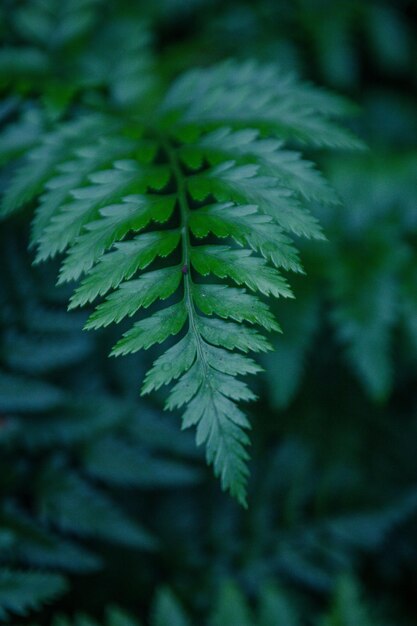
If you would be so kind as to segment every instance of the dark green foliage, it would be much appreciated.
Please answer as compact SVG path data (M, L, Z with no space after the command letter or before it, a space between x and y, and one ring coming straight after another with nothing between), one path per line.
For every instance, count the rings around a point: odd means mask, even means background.
M39 609L42 604L52 600L58 595L63 593L66 588L65 581L61 576L54 574L48 574L36 572L23 572L15 570L0 568L0 619L2 620L8 617L9 611L10 613L23 615L30 610Z
M254 610L239 587L230 581L225 580L207 620L204 620L204 626L223 626L227 625L240 626L302 626L300 611L294 598L290 597L288 593L272 584L266 586L257 602ZM339 580L331 606L319 619L320 626L378 626L382 623L370 617L370 611L362 602L356 582L349 575ZM149 620L145 623L149 626L191 626L196 623L189 619L181 604L169 589L161 588L156 594L150 612ZM116 608L111 608L106 611L106 616L102 626L140 626L141 623L126 613ZM98 622L84 615L80 615L73 621L60 616L53 621L52 626L99 626Z
M260 371L254 361L231 351L260 352L270 349L266 339L250 328L206 317L211 314L236 320L238 303L231 288L224 284L231 311L205 305L205 294L194 295L202 283L208 288L222 288L222 283L203 283L206 276L228 280L247 290L263 296L289 297L293 295L281 270L303 271L292 237L323 238L321 229L309 210L312 200L335 206L339 200L320 174L295 151L283 149L284 142L300 142L306 145L350 149L360 146L360 142L333 121L349 110L344 101L278 72L273 67L249 61L244 63L225 62L210 69L188 71L174 82L150 116L137 93L134 106L109 115L86 111L73 121L62 122L41 137L37 145L28 151L4 194L2 212L5 217L40 195L33 227L32 244L37 247L37 263L65 251L59 274L59 284L83 278L70 301L70 309L96 300L97 296L106 296L86 323L87 330L107 327L152 306L155 302L169 300L169 305L136 322L113 348L112 356L133 353L184 332L182 338L158 358L146 375L143 394L175 382L165 405L172 410L184 407L183 428L197 426L197 444L206 444L206 457L226 488L246 507L247 450L249 422L236 403L256 399L254 393L236 377ZM170 258L164 266L132 277L158 259ZM210 234L226 240L225 245L206 243ZM240 319L253 324L253 315L239 309ZM165 223L176 219L175 228L161 229ZM181 249L181 259L171 260L171 254ZM195 245L194 239L205 239L204 245ZM261 306L257 296L251 296L257 307ZM153 229L138 235L151 223ZM135 238L122 241L132 233Z
M90 373L88 363L94 348L90 337L78 333L83 322L78 315L68 317L60 301L66 295L46 291L47 283L27 265L26 257L17 248L13 231L7 230L3 238L2 265L6 270L1 290L3 341L4 350L0 367L1 455L1 499L0 521L1 563L14 568L27 565L53 572L94 572L105 564L102 559L78 540L85 538L126 545L138 552L158 549L156 538L140 523L132 519L117 502L117 491L133 485L143 489L193 485L199 478L197 470L157 452L158 448L175 452L175 432L155 419L152 424L152 436L147 436L141 425L145 419L144 408L138 407L136 402L106 392L103 372ZM10 579L0 599L1 610L23 613L65 590L65 578L55 573L4 569ZM183 455L189 450L189 441L179 445ZM147 421L153 412L146 408ZM16 590L8 597L13 584ZM113 496L109 491L114 484Z
M5 0L0 8L1 186L4 218L0 234L0 621L8 626L177 626L411 626L415 621L417 533L415 385L417 356L416 228L416 11L412 2L307 0L285 1L208 0L145 2L86 0ZM227 488L250 506L245 510L221 492L191 434L179 429L179 410L184 402L185 426L197 422L198 437ZM212 438L213 415L227 416L228 433ZM206 399L202 355L216 392ZM249 391L240 375L261 369ZM252 427L250 476L246 464L248 424ZM337 89L361 106L358 110L326 89ZM195 308L193 336L189 333L190 301ZM243 417L239 402L256 397ZM344 116L355 132L339 128L339 117ZM351 151L361 146L355 136L364 137L368 151ZM101 327L100 332L83 333L82 326ZM183 297L185 284L190 286L188 303Z

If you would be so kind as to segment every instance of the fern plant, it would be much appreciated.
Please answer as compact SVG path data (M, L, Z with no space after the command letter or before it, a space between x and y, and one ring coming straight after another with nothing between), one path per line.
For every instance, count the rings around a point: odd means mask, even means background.
M306 357L314 352L314 341L323 321L322 312L325 306L329 319L328 339L333 337L338 349L337 359L350 371L371 401L383 405L391 398L397 378L404 379L411 374L406 359L415 360L415 316L413 312L416 300L414 239L416 230L413 216L416 202L413 175L416 168L416 155L408 150L403 153L395 152L382 158L374 153L355 154L339 163L326 158L326 170L330 180L342 199L343 205L329 210L317 206L317 212L329 239L328 245L321 247L320 255L309 243L303 250L304 263L310 279L296 284L297 301L283 307L278 302L273 311L279 316L285 333L273 342L274 351L264 356L264 361L272 404L279 409L286 408L298 393ZM281 386L276 386L275 371L281 371ZM349 206L349 212L344 211L344 206Z
M20 614L25 614L28 610L39 609L41 605L54 599L66 589L65 579L61 575L32 571L34 572L27 572L5 569L0 569L0 620L8 619L9 612Z
M246 353L270 350L268 340L254 326L270 331L279 331L279 326L262 297L293 297L283 271L303 272L294 241L297 237L324 238L319 225L308 209L311 202L337 203L337 197L312 164L295 151L284 147L287 142L347 149L358 147L359 142L333 120L349 110L343 100L279 74L273 67L226 62L210 69L193 70L178 78L156 107L151 98L152 110L131 106L106 113L86 112L43 136L39 144L27 153L4 196L2 212L6 217L40 194L33 226L33 245L37 247L37 263L65 252L58 283L82 279L70 302L70 310L101 299L85 327L96 330L143 312L142 316L113 347L112 356L133 353L175 337L174 343L158 357L144 379L143 395L174 383L165 405L172 410L186 406L182 420L183 428L197 426L197 443L206 445L206 457L223 484L242 504L246 505L247 451L249 422L237 403L255 399L255 395L239 377L257 373L261 368Z
M215 597L210 610L203 621L196 622L189 617L176 596L170 589L163 587L159 588L155 595L147 622L148 626L190 626L197 623L209 626L298 626L308 622L302 621L302 616L308 617L310 623L315 623L321 626L371 626L382 623L378 617L371 618L369 609L361 599L356 579L347 574L340 579L334 592L330 608L317 618L316 612L301 602L275 583L269 582L260 593L257 599L255 611L245 592L235 582L228 580L223 581ZM141 626L142 622L116 607L110 607L106 609L104 622L105 626ZM61 615L53 620L53 626L99 626L97 621L79 613L73 621Z
M66 294L54 288L51 277L30 266L28 251L19 249L17 229L6 227L0 235L0 265L4 271L0 285L0 623L10 624L10 615L26 615L71 589L70 579L110 568L108 553L115 546L127 549L141 564L151 554L157 559L162 545L146 517L149 490L156 490L162 499L170 489L176 489L177 495L201 481L201 471L192 462L197 460L192 436L178 433L174 425L125 392L110 392L118 380L99 362L91 371L91 357L98 337L81 333L81 325L86 316L80 312L69 317L65 310ZM121 367L120 376L127 378L127 368Z

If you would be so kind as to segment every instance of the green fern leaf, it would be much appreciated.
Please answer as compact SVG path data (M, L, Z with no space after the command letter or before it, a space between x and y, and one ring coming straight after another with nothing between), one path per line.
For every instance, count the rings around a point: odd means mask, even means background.
M0 620L6 619L10 613L20 615L26 615L29 611L39 609L41 605L47 603L65 591L67 586L64 578L58 574L54 574L38 572L24 572L6 569L0 569Z
M287 141L332 147L355 148L360 144L334 121L349 110L344 101L278 72L275 68L251 63L226 62L210 69L190 71L178 79L151 115L139 119L141 99L138 94L136 107L106 116L89 115L62 125L27 155L28 164L18 174L6 195L3 213L10 212L37 194L42 194L32 234L39 261L63 252L59 283L82 279L70 302L70 309L100 300L85 327L94 330L140 315L111 351L114 356L133 353L175 337L172 347L158 357L147 374L141 392L145 394L174 383L165 404L169 410L184 407L183 428L196 427L198 444L205 444L207 459L224 486L245 505L250 423L237 404L256 397L239 377L259 372L261 368L243 353L268 351L271 345L252 325L279 332L279 327L262 297L294 297L282 271L303 272L294 240L299 237L323 239L322 231L310 210L312 200L335 205L337 197L314 167L286 145Z
M63 399L62 391L45 382L20 376L7 374L0 370L0 410L5 412L30 410L34 412L39 412L52 409L59 405Z
M179 266L175 266L144 273L138 280L122 283L117 290L111 293L107 298L105 302L98 306L96 311L90 318L85 327L87 329L99 328L110 324L114 322L119 322L127 316L131 317L141 308L147 308L157 299L165 300L178 289L181 279L181 270Z
M85 549L59 536L46 531L39 525L19 511L13 510L0 511L0 519L1 527L7 531L12 539L11 552L14 558L20 561L24 561L36 567L45 568L62 568L71 572L89 572L97 569L101 563L97 557Z
M255 330L248 327L214 318L200 317L198 321L198 328L203 338L210 344L222 346L230 350L238 349L244 352L265 352L272 349L266 338Z
M161 310L150 317L135 323L131 330L124 334L123 338L119 341L113 349L111 355L117 356L135 352L142 349L146 349L157 343L162 343L171 335L177 335L181 330L187 319L187 310L182 302Z
M143 395L158 389L164 385L168 385L190 369L196 357L197 351L195 342L192 333L187 333L179 342L170 348L155 361L152 368L147 372L142 390Z
M12 159L20 156L25 152L37 145L42 135L44 123L43 117L40 111L35 109L27 112L15 123L7 126L2 133L0 140L0 163L6 162Z
M315 146L324 146L333 148L354 149L363 148L363 144L349 132L339 126L333 119L350 113L351 107L342 99L308 85L299 83L293 76L281 74L274 65L259 66L255 61L248 61L240 64L234 61L228 61L206 70L193 70L177 80L167 95L165 106L166 111L186 109L182 124L177 134L190 133L190 128L199 127L214 128L221 125L233 128L252 128L259 129L283 140L295 140Z
M191 262L196 271L203 276L212 274L221 278L229 278L239 285L245 284L252 291L258 291L266 296L271 295L275 296L292 297L292 293L285 280L277 271L267 265L263 259L253 256L250 250L233 249L226 246L198 246L193 249L191 255Z
M256 205L238 206L231 203L212 205L196 210L191 214L189 222L191 231L198 238L206 237L210 232L220 238L231 237L242 246L247 245L255 251L260 252L264 258L272 263L275 267L289 270L302 272L297 252L293 247L289 239L283 235L282 231L270 216L259 214Z
M283 150L284 142L276 139L261 139L259 131L252 129L239 130L234 132L229 128L221 128L201 137L195 144L185 145L181 152L182 159L190 168L200 168L204 158L214 166L231 159L236 160L240 163L254 163L259 165L263 175L273 177L279 180L282 185L294 190L302 198L307 201L316 200L321 203L338 204L339 200L335 192L311 162L303 160L299 152Z
M151 619L150 626L190 626L190 623L178 601L169 589L162 588L158 592L155 598L153 607L151 613Z
M117 486L137 486L143 488L157 488L196 484L200 479L200 472L196 468L188 466L184 463L149 454L142 445L128 443L114 438L106 438L95 441L84 447L83 461L89 474L98 479ZM165 439L168 446L172 446L172 436Z
M279 624L279 626L300 626L300 619L295 608L295 603L291 603L289 598L286 597L284 591L269 583L261 592L259 612L259 626L275 626Z
M68 155L70 160L60 163L56 168L56 176L49 180L45 187L46 191L42 196L33 223L33 241L39 245L37 260L41 261L55 254L56 248L50 249L46 242L43 246L43 232L61 211L61 207L71 200L71 192L85 183L89 175L102 168L110 165L120 156L125 156L129 149L134 149L134 144L125 138L115 138L111 140L99 140L98 146L79 147L75 152ZM94 134L89 131L86 135L89 139ZM98 133L103 129L101 123L98 127Z
M179 238L178 231L157 231L144 234L140 237L130 242L117 243L113 252L100 258L97 264L84 280L71 299L70 309L93 301L99 296L105 295L112 289L118 287L123 280L128 280L140 269L144 269L158 257L166 257L177 247Z
M320 623L323 626L370 626L373 622L370 616L367 608L362 601L357 582L351 575L347 574L340 578L334 594L333 605L328 613Z
M72 532L82 536L92 535L144 549L152 549L155 545L155 541L149 533L126 517L106 495L86 482L74 472L70 472L67 468L60 468L53 465L46 468L39 481L38 488L38 507L41 518L67 532Z
M236 585L232 582L225 582L221 588L212 615L210 622L210 626L222 626L228 624L235 624L241 626L253 626L254 621L244 595Z
M162 223L169 219L174 209L174 199L159 199L157 195L155 199L137 196L137 198L130 196L125 200L124 204L107 206L99 212L101 218L86 225L85 232L76 241L62 266L59 283L77 279L82 274L89 270L92 266L114 242L122 239L130 231L138 232L147 226L151 220ZM158 256L168 256L179 243L179 235L177 231L170 233L162 231L145 235L137 240L136 249L141 247L146 240L154 237L156 244L159 240ZM129 244L118 244L119 260L123 261L128 256ZM152 256L148 262L145 257L141 262L142 269L153 260ZM117 266L117 260L112 257L111 267ZM140 266L134 265L135 269L129 271L131 276ZM135 245L131 244L130 249L135 251ZM138 259L136 251L135 258Z
M222 318L229 318L239 322L246 321L252 324L257 324L269 331L280 331L280 328L266 304L254 296L248 294L245 290L241 289L231 288L225 285L217 284L194 284L192 287L194 299L199 309L205 314L209 316L215 314Z
M145 181L150 181L150 185L155 188L162 186L166 181L168 172L164 169L160 172L157 166L151 171L140 166L134 160L125 160L115 161L113 170L104 170L91 174L88 179L94 184L71 190L72 201L62 206L58 214L53 218L40 239L38 261L63 251L76 240L84 226L99 216L99 210L103 207L111 207L113 198L121 198L126 195L143 192L147 185ZM80 272L84 267L88 269L92 262L88 262L80 267ZM94 231L90 239L94 237Z
M106 626L141 626L137 619L133 619L126 613L115 607L111 607L106 610Z
M73 150L82 146L82 141L87 135L90 141L94 135L99 136L105 122L102 116L94 114L82 117L81 119L63 126L56 131L46 135L39 146L34 147L26 156L25 162L17 171L3 198L1 212L4 217L18 210L26 203L30 201L41 192L50 179L56 168Z

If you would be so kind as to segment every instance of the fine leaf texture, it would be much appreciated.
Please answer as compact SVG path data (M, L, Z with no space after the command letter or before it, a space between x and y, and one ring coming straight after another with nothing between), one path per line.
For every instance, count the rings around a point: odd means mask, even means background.
M295 242L299 238L324 239L322 230L310 210L312 201L335 206L338 197L311 163L304 160L293 144L347 149L360 147L360 142L337 124L337 118L349 112L349 106L341 99L304 84L270 66L230 61L211 68L191 71L178 78L153 112L152 120L138 120L129 108L107 114L82 114L78 120L61 123L28 152L24 163L17 171L3 200L2 215L7 215L40 195L33 228L33 244L37 249L37 262L64 253L58 282L80 281L71 299L70 308L96 302L96 308L85 325L87 329L103 328L135 316L134 323L113 347L112 356L126 355L170 341L170 347L159 355L145 377L142 393L146 394L174 383L165 402L169 410L183 409L183 428L196 427L198 445L205 445L207 458L224 487L245 506L250 422L237 404L256 399L241 377L262 370L247 354L268 351L271 345L256 327L269 332L281 330L264 299L294 297L284 272L304 273Z

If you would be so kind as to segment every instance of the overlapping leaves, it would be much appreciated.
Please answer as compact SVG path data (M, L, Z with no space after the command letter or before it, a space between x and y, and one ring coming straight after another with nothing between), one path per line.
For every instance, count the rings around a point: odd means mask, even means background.
M9 213L41 193L33 230L38 262L65 252L59 282L82 278L70 302L71 309L102 298L85 327L100 328L143 313L112 350L114 355L133 353L176 336L170 348L158 357L144 379L143 394L175 382L165 405L171 409L185 407L182 427L196 426L198 444L206 444L207 458L225 487L244 505L249 421L236 404L256 398L241 377L261 370L245 353L267 351L270 344L252 325L268 330L280 330L262 297L293 297L282 270L303 272L294 242L294 237L323 238L322 232L308 208L311 200L337 204L337 197L314 167L293 150L283 146L288 141L338 148L356 148L359 143L333 120L349 110L343 101L276 72L275 68L228 62L211 69L193 71L178 79L151 118L145 120L134 114L89 115L60 126L28 154L27 162L17 174L4 198L3 212Z

